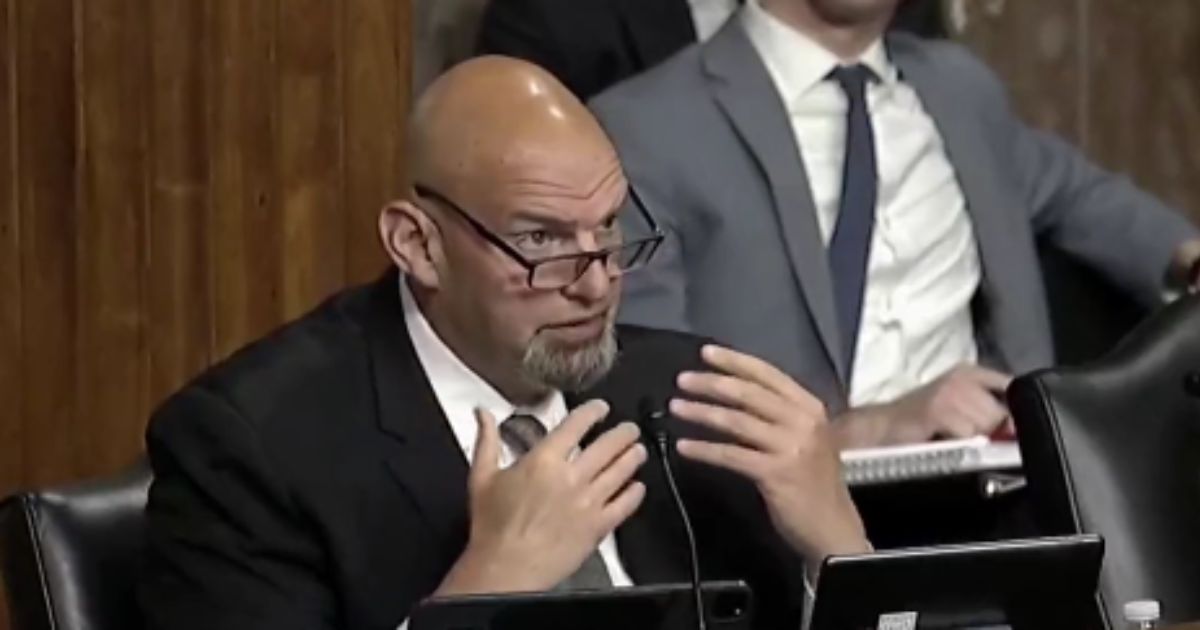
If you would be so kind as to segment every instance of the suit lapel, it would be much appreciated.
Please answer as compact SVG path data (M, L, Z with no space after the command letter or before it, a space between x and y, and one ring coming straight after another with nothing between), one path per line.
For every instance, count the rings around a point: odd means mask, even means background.
M616 0L615 5L620 22L630 38L639 68L646 69L660 62L690 44L696 41L695 29L687 0Z
M393 438L394 450L387 463L393 476L446 547L446 552L456 555L465 543L468 530L467 464L421 366L406 330L399 295L398 274L389 273L373 287L368 316L365 323L371 360L380 430Z
M791 124L776 88L738 20L733 18L703 49L703 60L713 97L751 153L769 185L775 210L798 288L806 298L807 304L830 364L834 366L843 383L847 382L834 303L831 276L826 256L826 248L821 238L811 188Z

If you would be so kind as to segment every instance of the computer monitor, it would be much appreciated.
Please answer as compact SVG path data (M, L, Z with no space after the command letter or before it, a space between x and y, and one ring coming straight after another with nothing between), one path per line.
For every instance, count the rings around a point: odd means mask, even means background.
M459 596L426 600L415 609L409 619L409 630L696 630L695 601L691 584L678 583L602 590ZM738 581L706 582L701 586L709 630L750 630L753 611L752 595L745 583Z
M878 551L871 554L829 557L822 566L809 630L977 628L992 626L1009 626L1016 630L1092 630L1104 627L1096 592L1104 541L1096 535L1070 536Z

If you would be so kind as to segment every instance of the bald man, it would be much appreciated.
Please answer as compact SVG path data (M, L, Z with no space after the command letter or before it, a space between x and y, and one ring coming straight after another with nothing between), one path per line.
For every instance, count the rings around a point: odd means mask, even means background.
M457 67L435 83L414 110L411 133L412 171L405 198L386 205L379 217L380 241L396 267L372 285L347 291L205 373L163 405L151 422L146 442L156 477L148 505L148 549L140 599L150 630L243 630L392 629L405 626L413 606L426 596L612 587L688 580L687 548L657 459L647 457L653 441L632 422L648 406L671 410L654 432L665 431L678 454L680 485L693 512L704 579L746 579L756 591L759 628L799 628L806 573L828 554L866 551L862 525L845 488L821 405L787 376L763 362L674 333L613 326L622 277L645 264L664 236L626 181L612 146L586 109L549 75L528 64L501 58L481 58Z

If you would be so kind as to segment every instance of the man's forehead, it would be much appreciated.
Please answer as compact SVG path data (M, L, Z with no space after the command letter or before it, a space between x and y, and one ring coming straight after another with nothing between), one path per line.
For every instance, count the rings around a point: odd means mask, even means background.
M516 218L542 217L552 221L572 224L598 221L614 211L624 198L627 185L619 163L614 157L606 163L598 161L588 166L566 162L537 168L514 169L498 173L482 186L475 196L488 201L485 205L491 219L507 221Z

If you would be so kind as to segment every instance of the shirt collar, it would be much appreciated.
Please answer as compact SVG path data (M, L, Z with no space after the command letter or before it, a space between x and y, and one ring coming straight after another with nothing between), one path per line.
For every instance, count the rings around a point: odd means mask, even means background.
M843 60L802 32L788 25L764 9L758 0L747 0L742 16L743 27L766 66L786 103L791 103L822 82L839 64L862 63L872 70L882 83L889 84L898 80L898 71L889 59L882 38L873 42L858 60Z
M486 409L500 423L516 412L533 415L550 431L566 416L565 400L560 392L555 391L539 404L529 407L519 407L511 403L488 382L463 362L441 339L422 312L407 285L406 277L401 273L399 287L406 327L419 361L429 381L437 399L469 461L472 459L476 426L474 415L476 408Z

